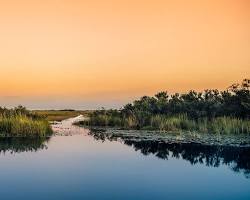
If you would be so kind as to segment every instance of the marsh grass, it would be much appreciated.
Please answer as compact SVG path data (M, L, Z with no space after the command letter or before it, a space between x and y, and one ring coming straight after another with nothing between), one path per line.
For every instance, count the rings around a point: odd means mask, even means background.
M49 121L61 121L69 118L76 117L80 115L85 115L91 112L92 111L85 111L67 110L34 110L33 113L43 117L44 118Z
M183 129L186 130L194 130L196 125L195 121L191 120L189 120L186 116L186 115L173 116L169 117L162 115L156 115L151 117L151 127L152 127L159 130L172 131Z
M213 119L211 123L206 122L208 132L220 133L231 134L237 134L246 133L250 134L250 122L249 120L245 120L234 118L224 117L221 117Z
M52 134L52 130L47 120L41 119L33 119L24 115L10 116L9 117L3 116L0 115L0 136L3 137L45 137Z
M145 122L145 124L140 124L140 121L135 117L131 116L127 118L118 117L118 116L113 117L112 115L104 114L99 114L94 116L90 116L88 120L79 122L78 125L97 126L103 126L120 127L126 129L138 129L149 130L172 131L179 131L183 130L188 131L193 131L201 133L220 134L250 134L250 121L236 118L228 117L219 117L211 119L206 118L202 118L197 120L189 119L186 114L172 116L160 115L156 115L150 116L149 121L150 123Z
M178 116L174 116L170 117L162 116L155 116L151 118L151 126L155 128L156 129L168 131L184 130L193 131L216 134L250 134L250 121L248 120L244 120L235 118L227 117L219 117L209 120L206 118L199 119L198 121L188 119L186 115L182 115Z
M122 119L120 117L116 116L112 116L104 114L105 115L99 115L93 116L88 118L88 120L82 121L81 121L75 124L83 125L92 126L115 126L117 127L122 126Z

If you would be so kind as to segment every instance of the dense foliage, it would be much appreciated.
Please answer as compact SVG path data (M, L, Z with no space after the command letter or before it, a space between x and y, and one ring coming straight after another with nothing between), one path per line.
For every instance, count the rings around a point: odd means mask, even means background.
M1 108L0 106L0 136L3 137L45 137L53 133L52 132L52 131L48 121L43 118L42 116L38 115L37 114L27 110L25 107L19 106L13 109Z
M140 99L135 101L131 104L127 104L120 110L98 110L92 113L88 121L81 123L94 126L120 126L126 128L138 128L136 129L148 128L166 130L186 129L187 130L201 130L199 131L234 133L250 132L250 125L249 121L250 115L250 79L244 79L241 84L234 84L224 91L220 91L216 89L212 90L206 90L203 92L197 92L192 90L187 93L181 94L177 93L170 95L166 92L160 92L153 97L145 96Z
M250 118L250 93L249 89L250 85L250 80L246 79L240 84L234 84L228 88L228 90L221 92L217 90L206 90L203 92L196 92L192 90L186 94L182 94L176 93L170 96L169 96L167 92L161 92L157 94L153 97L149 97L145 96L131 104L126 105L122 110L122 114L126 116L134 115L140 119L140 115L145 116L155 114L163 114L168 115L183 114L183 113L187 114L188 118L194 119L198 119L204 117L211 119L215 117L224 116L228 116L240 118Z

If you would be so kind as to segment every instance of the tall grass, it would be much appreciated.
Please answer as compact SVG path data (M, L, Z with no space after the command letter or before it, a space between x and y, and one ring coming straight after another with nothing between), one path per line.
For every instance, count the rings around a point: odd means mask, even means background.
M172 131L183 129L184 130L193 130L196 128L196 124L194 120L189 120L186 115L182 115L174 116L169 117L164 115L156 115L151 117L151 127L152 127L159 130Z
M101 115L91 116L88 120L80 122L79 124L83 125L94 126L122 126L122 119L120 117L107 115L105 114L99 114Z
M154 115L149 117L150 122L140 123L144 120L138 120L136 117L130 116L126 118L124 117L114 116L103 113L105 114L100 114L92 116L88 120L84 122L79 123L83 125L94 126L112 126L121 127L127 129L147 129L165 131L177 131L181 130L190 131L196 131L201 133L222 134L250 134L250 121L246 119L246 120L236 118L228 117L218 117L211 119L206 118L202 118L197 120L190 119L184 114L172 116L162 115Z
M6 116L0 115L0 136L5 137L45 137L52 134L52 130L47 120L43 119L35 119L25 116L27 115L22 115Z
M219 117L209 120L206 118L199 119L198 121L187 119L189 118L185 115L173 116L170 117L157 115L151 118L151 127L153 127L156 129L168 131L185 130L192 131L196 131L208 133L221 134L243 134L247 133L250 134L250 121L248 120L244 120L235 118L227 117Z
M235 118L225 117L218 117L220 118L215 118L210 122L212 123L206 123L208 132L218 133L233 134L249 133L250 135L250 121L248 120L244 120Z

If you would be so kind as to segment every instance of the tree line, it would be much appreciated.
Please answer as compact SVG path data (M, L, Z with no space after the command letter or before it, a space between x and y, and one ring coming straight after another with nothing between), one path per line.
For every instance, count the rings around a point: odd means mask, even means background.
M78 123L85 125L94 126L117 126L125 128L171 130L178 130L182 129L187 130L196 130L204 132L231 133L250 133L250 81L249 79L245 79L239 84L233 84L224 91L220 91L216 89L211 89L199 92L192 90L186 93L181 94L177 93L170 95L165 91L157 93L154 97L144 96L137 100L124 106L121 110L117 110L112 109L108 110L103 109L92 112L89 116L89 120Z
M160 92L153 97L144 96L140 99L135 101L131 104L125 105L121 111L122 115L127 117L132 115L133 116L140 118L140 115L145 116L159 114L170 115L182 114L186 114L188 118L197 120L197 119L205 117L209 119L222 116L227 116L245 119L250 117L250 79L244 79L241 84L234 84L229 87L224 91L220 91L216 89L210 89L203 92L197 92L192 90L187 93L182 94L176 93L172 95L169 95L168 92Z

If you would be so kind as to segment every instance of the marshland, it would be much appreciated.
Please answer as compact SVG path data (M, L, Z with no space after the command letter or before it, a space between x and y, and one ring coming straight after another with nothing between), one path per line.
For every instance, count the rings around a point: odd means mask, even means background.
M179 136L170 138L165 133L160 137L156 138L156 133L142 130L127 130L91 129L72 125L85 116L79 116L50 124L54 132L53 137L45 138L26 137L22 138L12 137L0 138L0 176L1 194L3 199L21 199L25 198L36 199L108 199L145 199L167 199L170 195L177 199L189 198L198 199L218 199L222 198L233 199L249 199L250 175L249 144L241 143L236 144L232 139L229 144L218 144L209 139L209 143L205 144L203 142L197 143L192 140L180 140ZM246 134L243 141L250 141ZM227 139L232 136L223 134Z
M202 92L191 91L183 94L176 93L171 95L166 92L161 92L152 97L145 96L119 109L81 110L68 109L60 110L29 110L22 106L11 108L0 108L0 178L0 189L3 199L17 199L21 198L42 199L150 199L166 199L173 195L175 199L191 198L196 199L250 199L250 123L249 119L250 99L249 86L250 80L246 79L240 84L233 84L224 91L212 90L206 90Z
M250 134L250 80L245 78L240 84L234 84L227 88L227 90L221 91L214 89L213 90L209 89L202 92L198 92L191 90L187 93L181 94L177 93L170 95L166 92L158 92L154 97L144 96L138 100L135 100L132 104L128 104L119 110L99 110L89 113L89 119L77 123L80 125L95 126L114 127L126 129L157 130L168 132L169 131L192 131L200 133L223 134Z
M250 0L44 0L0 0L0 200L176 200L250 200Z

